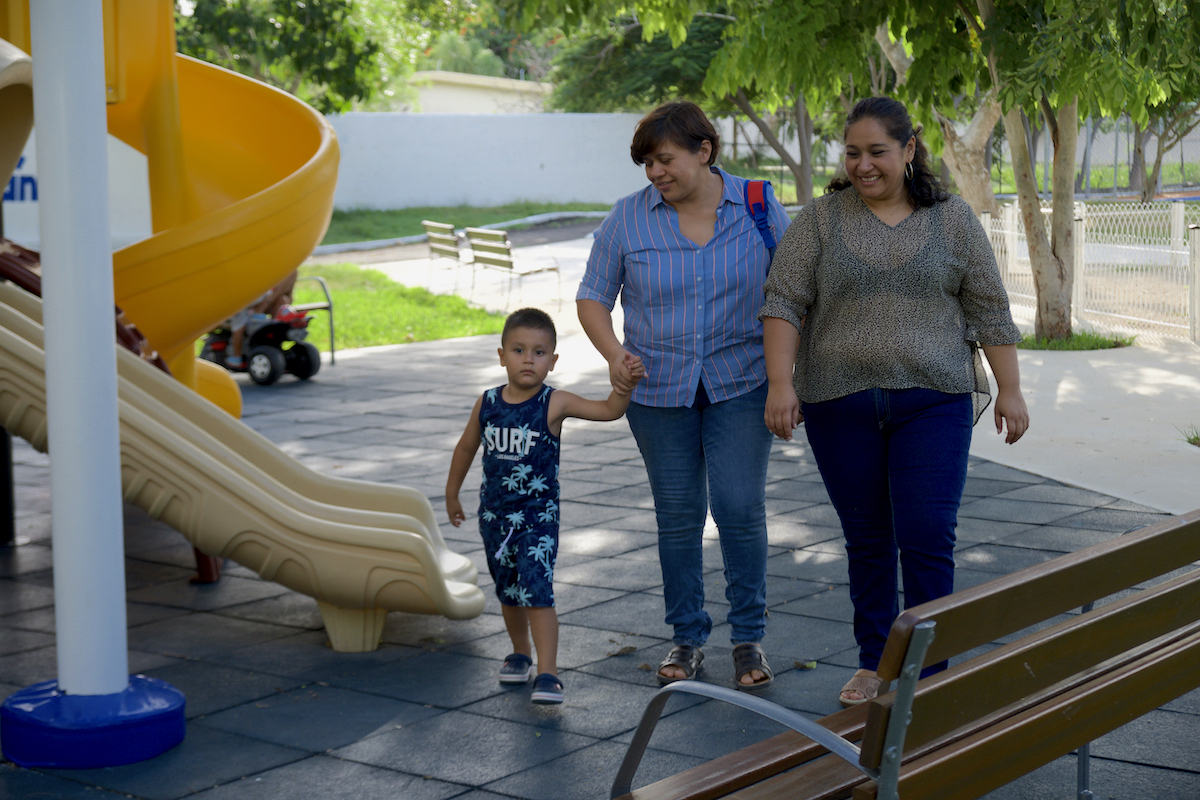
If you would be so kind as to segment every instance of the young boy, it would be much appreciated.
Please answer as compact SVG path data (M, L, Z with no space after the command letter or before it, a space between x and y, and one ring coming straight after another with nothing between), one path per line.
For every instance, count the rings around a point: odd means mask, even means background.
M486 391L476 402L461 439L454 450L446 486L446 505L451 523L457 527L466 519L458 492L481 444L485 445L479 511L479 526L492 576L514 652L506 658L500 672L501 684L526 684L533 674L532 650L536 647L538 666L531 702L538 704L560 704L563 700L563 685L557 674L558 627L552 584L559 535L559 438L563 420L570 417L599 421L618 420L626 411L631 397L613 391L605 401L590 400L544 385L557 360L555 327L550 317L539 309L525 308L512 313L505 323L498 352L501 366L507 370L508 384ZM628 365L637 380L645 374L639 358Z

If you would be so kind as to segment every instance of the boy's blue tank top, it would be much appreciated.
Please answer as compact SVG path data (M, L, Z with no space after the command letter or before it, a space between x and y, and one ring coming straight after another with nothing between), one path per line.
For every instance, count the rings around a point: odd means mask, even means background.
M481 526L498 527L506 532L557 528L559 519L559 437L550 432L547 416L552 387L546 385L541 392L523 403L512 405L502 399L502 386L484 392L480 409L483 479L481 484L479 513Z

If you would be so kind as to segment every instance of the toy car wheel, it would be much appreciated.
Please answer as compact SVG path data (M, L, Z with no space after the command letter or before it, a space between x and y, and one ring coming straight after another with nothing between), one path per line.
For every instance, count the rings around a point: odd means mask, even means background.
M320 353L316 346L308 342L296 342L286 353L288 371L299 379L304 380L310 378L320 370Z
M261 385L271 385L285 372L286 364L283 352L275 348L267 346L260 346L251 350L247 360L247 369L253 381Z

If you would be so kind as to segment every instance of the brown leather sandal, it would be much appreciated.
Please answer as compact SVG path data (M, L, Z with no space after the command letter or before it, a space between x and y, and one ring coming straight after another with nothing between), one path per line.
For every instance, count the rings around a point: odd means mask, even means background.
M839 701L843 707L850 707L864 703L876 698L880 691L884 681L873 671L859 669L855 674L844 686L839 695ZM846 696L851 693L858 694L859 698L850 698Z
M735 673L735 688L744 691L755 691L769 686L774 680L773 672L766 659L764 652L758 643L743 643L734 647L733 654ZM765 677L748 684L743 684L740 678L756 670L764 673Z
M666 657L659 665L657 675L659 685L666 685L677 680L691 680L695 678L699 671L705 656L699 647L690 645L674 645ZM663 674L661 670L666 667L674 667L680 669L685 673L683 678L670 677Z

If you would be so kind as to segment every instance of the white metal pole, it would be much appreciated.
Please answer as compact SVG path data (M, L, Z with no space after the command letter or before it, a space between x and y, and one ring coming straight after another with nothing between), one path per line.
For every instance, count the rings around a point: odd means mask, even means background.
M74 695L109 695L123 692L129 683L127 646L111 249L108 217L104 45L101 3L39 0L30 3L43 279L48 425L50 452L52 533L59 689Z

